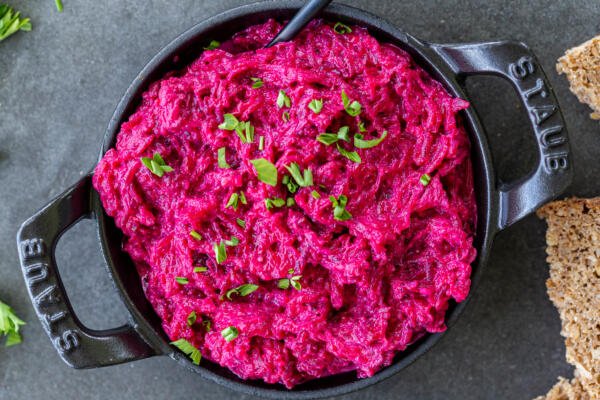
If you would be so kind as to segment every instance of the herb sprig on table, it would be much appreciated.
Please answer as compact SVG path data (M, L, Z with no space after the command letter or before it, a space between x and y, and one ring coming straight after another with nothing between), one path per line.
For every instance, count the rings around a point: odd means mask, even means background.
M25 31L30 31L32 27L31 23L29 18L20 18L20 12L16 11L16 13L12 8L5 4L0 3L0 41L4 40L13 34L20 30Z
M16 344L21 343L21 337L19 331L20 326L25 325L24 321L17 317L11 307L4 303L0 301L0 334L7 337L6 338L5 346L8 347Z

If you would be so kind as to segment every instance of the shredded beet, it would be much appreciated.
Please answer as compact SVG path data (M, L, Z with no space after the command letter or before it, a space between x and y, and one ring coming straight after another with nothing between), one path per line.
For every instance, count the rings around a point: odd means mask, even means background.
M136 112L122 125L115 148L108 151L95 170L94 183L105 209L125 235L124 248L135 262L147 297L163 322L164 331L173 340L184 338L201 350L203 357L225 366L243 378L283 384L289 388L308 380L355 369L360 377L368 377L392 362L394 356L426 333L445 330L444 317L450 300L463 301L469 292L476 212L468 138L457 114L469 103L452 97L403 51L393 45L380 43L361 27L352 27L352 33L337 34L330 23L315 21L292 42L262 49L281 27L275 20L243 30L217 49L206 51L188 67L152 84ZM281 180L292 162L314 173L314 185L291 194ZM337 141L344 150L357 152L363 161L358 164L341 155L335 144L328 146L315 140L323 132L337 133L341 126L349 126L350 141ZM235 132L217 128L228 113L255 126L253 143L243 143ZM259 181L250 159L269 159L278 168L279 184L274 187ZM173 170L159 177L140 162L140 157L151 157L158 152ZM329 196L346 195L350 220L335 220ZM368 149L355 148L352 141L362 121L365 141L389 134L380 144ZM213 246L235 236L240 244L226 246L226 260L217 265ZM341 101L341 90L363 107L359 116L350 116ZM260 287L246 296L232 295L230 301L225 295L230 290L248 282ZM295 204L265 209L265 198L292 198ZM233 193L244 193L248 203L225 207ZM222 329L236 327L240 335L228 343L221 335ZM294 277L302 288L279 288L279 280ZM276 100L281 89L291 99L291 107L278 107ZM317 114L307 106L313 99L323 99L323 109ZM228 168L218 167L217 153L224 146ZM198 319L190 328L186 318L194 310ZM260 78L264 85L254 89L252 78ZM189 234L193 229L201 235L200 241ZM207 272L193 272L197 266L207 267ZM259 150L260 136L264 136L264 151ZM187 277L187 284L175 280Z

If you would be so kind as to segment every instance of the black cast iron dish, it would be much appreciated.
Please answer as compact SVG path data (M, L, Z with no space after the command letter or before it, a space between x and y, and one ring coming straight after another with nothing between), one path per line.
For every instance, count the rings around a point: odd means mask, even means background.
M45 329L63 360L74 368L91 368L126 362L157 355L168 355L186 367L215 382L244 393L280 399L316 398L343 394L366 387L394 375L427 351L442 337L441 333L427 335L397 356L394 363L370 378L358 380L353 372L306 382L290 391L281 386L241 380L226 369L205 360L196 367L187 357L169 345L158 318L143 293L139 277L128 255L121 250L122 235L104 211L88 175L49 204L22 225L17 238L22 268L34 307ZM560 194L571 181L572 169L566 130L556 99L536 58L524 44L515 42L496 42L444 45L425 43L396 28L378 17L348 6L333 4L322 15L327 19L367 27L379 40L393 43L411 53L415 60L455 96L466 98L462 88L465 76L477 74L497 75L509 81L517 92L529 116L538 147L537 166L528 176L516 182L496 183L493 165L483 129L472 107L462 113L472 145L472 157L478 208L478 222L475 244L479 256L473 265L473 287L477 283L487 259L494 235L532 212L539 206ZM108 331L93 331L82 325L73 311L61 281L54 257L55 244L62 233L82 218L94 218L98 221L99 235L108 271L131 315L129 324ZM233 9L200 23L177 38L156 55L133 82L120 102L107 128L101 154L114 145L120 126L137 107L141 94L150 83L160 78L168 71L179 69L197 57L207 43L212 39L224 40L247 26L263 22L268 18L289 19L301 5L300 0L263 2ZM446 317L448 326L452 326L465 306L464 302L450 307Z

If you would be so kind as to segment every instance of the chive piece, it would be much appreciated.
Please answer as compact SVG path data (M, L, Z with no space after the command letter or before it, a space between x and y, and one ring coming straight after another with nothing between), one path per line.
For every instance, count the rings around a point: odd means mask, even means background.
M334 219L340 221L344 221L353 217L346 209L346 207L348 200L347 196L341 194L337 199L333 196L328 196L334 208L333 213Z
M196 322L197 318L196 312L194 311L193 311L188 315L187 320L187 325L190 327Z
M202 240L202 238L201 234L194 230L191 230L189 234L195 239L198 240Z
M199 267L194 267L193 270L194 273L203 273L208 271L208 268L205 266L197 266Z
M351 33L352 31L352 29L348 26L340 22L337 22L334 26L334 28L333 28L335 32L342 35L344 34Z
M239 218L238 219L237 217L236 222L241 228L245 229L246 225L246 222L243 220Z
M288 199L287 197L286 203L287 207L291 207L295 205L296 203L294 198L293 197L289 197Z
M240 202L244 205L247 205L247 200L245 195L243 191L241 191L239 195Z
M282 117L283 121L288 122L290 120L290 116L289 112L285 111L284 113L283 111Z
M235 193L232 193L226 205L226 208L232 207L233 209L237 211L239 197L238 193L234 192Z
M357 101L355 100L351 102L348 97L344 90L342 90L341 95L342 100L344 108L349 115L354 117L358 116L361 112L362 108L361 104Z
M155 175L159 177L163 176L165 172L172 172L173 168L167 165L161 155L157 151L152 158L142 157L141 160L142 164L147 168Z
M324 144L328 146L338 141L338 138L337 134L331 133L322 133L317 137L317 141Z
M219 168L228 169L232 167L227 163L226 158L226 148L221 146L218 150L218 164Z
M316 114L319 114L321 111L323 107L323 101L322 99L318 100L316 99L314 99L309 103L308 108Z
M264 83L261 78L255 77L251 77L252 83L253 81L252 87L253 89L257 89L263 87Z
M279 280L277 285L280 289L284 289L285 290L289 288L290 284L290 280L288 278L284 278Z
M300 171L299 166L295 163L291 163L290 165L285 167L290 173L292 177L297 183L301 187L308 187L313 185L313 177L311 169L305 169L303 175Z
M301 285L299 282L299 278L300 280L301 276L292 276L290 279L290 283L292 286L294 288L299 291L301 290Z
M233 114L224 114L223 116L224 120L218 127L219 129L232 131L232 130L236 129L240 122L238 120Z
M278 108L283 108L284 106L288 108L291 106L291 100L286 94L284 90L279 90L278 96L276 102Z
M63 12L63 7L62 0L55 0L55 4L58 12Z
M204 46L204 50L213 50L219 47L221 43L219 41L213 40L209 43L209 45L205 47Z
M253 125L252 126L250 122L246 122L245 125L245 142L248 143L253 143L254 141L254 133L255 129Z
M430 183L431 177L429 174L423 174L420 178L420 182L423 186L427 186Z
M264 150L265 139L264 136L260 136L259 139L259 150L262 151Z
M226 297L230 300L232 300L231 296L235 294L236 295L241 296L243 297L248 295L255 291L259 288L259 286L254 284L244 284L232 289L231 289L226 293Z
M188 278L182 277L176 277L175 279L177 283L181 285L185 285L189 283L189 282Z
M221 242L219 243L220 244L214 243L213 247L215 254L216 261L219 265L226 261L227 258L226 251L225 243Z
M201 358L201 354L199 350L193 346L190 342L185 339L178 339L177 341L169 342L183 352L185 354L190 357L192 361L195 365L199 365Z
M230 326L221 331L221 334L224 339L228 342L230 342L237 338L239 334L239 330L236 327Z
M369 140L364 140L362 134L356 134L354 137L354 146L358 148L365 149L374 147L381 143L386 137L388 133L387 131L384 131L380 137L375 139Z
M277 169L274 164L263 158L258 159L250 160L256 170L258 179L265 183L274 187L277 185L278 175Z
M361 158L357 152L355 151L348 151L341 147L339 143L338 142L337 147L337 148L340 154L343 156L356 163L361 163Z
M315 199L320 199L321 197L321 195L315 190L314 189L311 193L312 197Z
M234 237L233 237L229 240L227 240L223 242L225 245L230 247L237 246L239 243L240 242L238 238Z
M273 208L275 207L279 208L283 207L286 203L285 199L277 198L271 199L267 198L266 200L265 198L265 206L268 210Z

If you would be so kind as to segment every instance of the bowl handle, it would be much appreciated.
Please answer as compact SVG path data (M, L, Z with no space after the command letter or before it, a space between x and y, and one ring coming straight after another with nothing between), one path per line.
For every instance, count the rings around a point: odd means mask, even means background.
M466 77L470 75L495 75L508 80L516 91L529 117L539 152L539 161L535 169L525 177L511 183L500 183L498 190L500 215L498 225L498 229L504 229L536 210L539 206L561 194L572 181L572 162L566 126L556 98L544 72L532 51L523 43L512 41L500 41L468 44L432 44L431 48L446 61L455 74L459 83L463 84Z
M18 248L21 266L32 303L45 331L63 360L73 368L90 368L115 364L147 357L158 354L142 338L132 325L125 325L114 329L98 331L89 329L80 322L73 311L58 272L54 254L57 241L66 230L82 218L90 218L93 214L90 207L91 175L88 175L72 187L60 195L32 217L23 223L17 235Z

